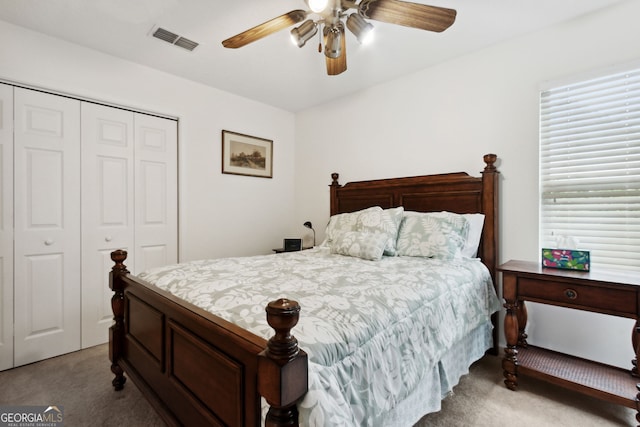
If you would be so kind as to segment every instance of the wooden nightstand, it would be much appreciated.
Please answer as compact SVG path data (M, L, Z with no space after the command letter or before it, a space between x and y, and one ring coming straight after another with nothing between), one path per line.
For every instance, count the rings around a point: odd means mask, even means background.
M640 405L636 402L640 397L640 377L637 366L640 349L640 278L636 275L630 275L599 272L584 272L543 268L539 263L520 261L510 261L498 267L503 276L503 295L506 312L504 323L506 345L502 364L506 387L516 391L518 384L518 375L522 374L539 378L597 398L636 409L640 412ZM630 371L528 345L526 332L527 316L525 301L529 301L629 318L636 319L632 334L632 344L636 355Z

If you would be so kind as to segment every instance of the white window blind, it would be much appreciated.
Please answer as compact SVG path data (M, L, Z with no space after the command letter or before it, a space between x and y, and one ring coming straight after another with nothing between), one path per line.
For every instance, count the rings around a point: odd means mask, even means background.
M591 269L603 269L640 271L640 68L552 88L541 92L540 137L540 186L541 192L540 247L557 248L558 238L570 237L578 241L578 249L591 250Z

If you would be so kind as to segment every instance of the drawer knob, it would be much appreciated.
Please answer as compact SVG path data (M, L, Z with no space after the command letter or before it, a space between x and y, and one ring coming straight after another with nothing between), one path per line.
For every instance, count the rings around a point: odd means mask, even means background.
M575 290L571 289L566 289L564 292L566 297L570 299L575 299L578 297L578 293Z

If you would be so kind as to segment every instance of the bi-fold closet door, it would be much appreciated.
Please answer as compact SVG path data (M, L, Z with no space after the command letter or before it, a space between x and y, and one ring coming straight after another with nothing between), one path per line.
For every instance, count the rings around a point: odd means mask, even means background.
M17 88L14 91L14 214L14 364L19 365L79 349L80 344L80 268L80 101Z
M0 214L0 272L2 299L0 310L0 370L106 342L112 318L107 276L112 264L109 255L113 249L123 248L133 252L127 267L133 272L177 261L177 128L176 121L42 92L0 84L0 139L2 175Z
M132 254L126 264L132 274L154 267L177 262L177 129L175 121L91 103L83 103L82 108L82 340L83 348L108 341L108 328L112 322L111 298L113 294L108 287L108 273L113 264L110 258L111 250L126 249Z

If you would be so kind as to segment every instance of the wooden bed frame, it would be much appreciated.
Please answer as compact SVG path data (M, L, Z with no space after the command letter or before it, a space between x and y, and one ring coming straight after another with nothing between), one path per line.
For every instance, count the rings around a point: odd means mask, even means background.
M296 302L284 299L271 302L266 308L268 322L275 331L275 335L267 341L215 315L186 302L130 274L124 264L128 254L120 249L110 255L115 264L110 274L110 287L113 291L112 304L114 323L110 329L109 355L115 377L112 383L116 390L122 390L128 374L168 425L207 426L258 426L261 421L261 395L270 406L265 425L271 427L293 426L298 425L296 403L307 391L307 354L299 348L290 330L297 324L300 308ZM385 208L403 206L407 210L428 212L445 210L460 213L485 213L485 219L479 255L490 271L495 283L498 259L498 172L495 167L496 155L488 154L483 157L486 165L480 179L464 173L456 173L354 182L340 187L337 174L332 174L330 215L358 210L376 205ZM497 355L497 323L494 315L494 351Z

